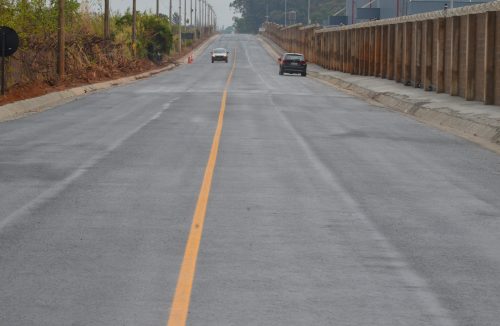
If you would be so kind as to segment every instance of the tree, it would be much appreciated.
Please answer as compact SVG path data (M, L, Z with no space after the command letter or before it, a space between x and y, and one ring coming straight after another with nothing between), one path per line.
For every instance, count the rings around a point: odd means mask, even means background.
M266 19L266 12L270 16L270 20L277 23L284 24L284 18L285 0L233 0L229 5L242 15L240 18L236 18L234 25L237 31L241 33L256 33L258 29ZM311 17L312 23L320 23L330 15L337 11L341 8L345 6L345 0L311 0ZM307 0L287 0L287 11L296 11L296 22L299 23L307 24Z

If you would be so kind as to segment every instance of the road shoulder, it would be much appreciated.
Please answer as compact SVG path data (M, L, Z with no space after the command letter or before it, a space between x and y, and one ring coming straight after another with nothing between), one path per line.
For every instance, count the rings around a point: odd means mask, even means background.
M63 91L54 92L41 96L15 102L0 106L0 122L18 119L33 114L39 113L48 110L77 99L82 96L95 92L111 88L111 87L120 86L132 83L138 80L150 77L173 69L183 64L187 63L189 54L196 57L208 47L218 36L217 34L211 37L201 44L194 50L178 60L179 64L170 64L159 69L148 71L137 75L86 85L68 89Z

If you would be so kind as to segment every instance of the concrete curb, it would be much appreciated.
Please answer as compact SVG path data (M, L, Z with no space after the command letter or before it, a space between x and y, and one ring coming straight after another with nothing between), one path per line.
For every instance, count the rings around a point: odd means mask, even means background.
M375 91L330 74L309 70L307 75L334 86L340 90L352 92L355 95L367 100L371 100L382 106L415 118L420 121L474 142L500 154L500 119L494 118L479 114L464 113L456 110L450 107L434 107L438 101L435 103L420 99L412 99L396 93ZM264 37L260 37L261 41L268 45L266 48L272 57L278 57L281 50L276 44ZM436 96L436 95L426 93L426 96Z
M58 92L54 92L41 96L15 102L0 106L0 122L12 120L24 117L31 114L42 112L63 104L73 101L79 97L96 91L108 89L112 87L129 84L141 79L147 78L175 68L181 64L170 64L159 69L149 71L136 75L113 80L96 83L77 87ZM206 49L219 35L214 35L198 46L193 52L197 55ZM189 53L177 61L182 64L187 61Z

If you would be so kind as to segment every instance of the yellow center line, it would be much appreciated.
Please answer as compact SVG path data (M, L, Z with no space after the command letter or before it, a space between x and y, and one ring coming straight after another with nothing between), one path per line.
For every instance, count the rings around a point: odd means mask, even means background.
M226 106L228 88L232 79L236 64L236 49L234 52L233 64L224 89L219 112L217 127L214 135L211 149L194 214L192 223L187 242L185 252L180 271L167 325L168 326L182 326L186 325L194 279L196 270L196 266L203 229L207 207L218 151Z

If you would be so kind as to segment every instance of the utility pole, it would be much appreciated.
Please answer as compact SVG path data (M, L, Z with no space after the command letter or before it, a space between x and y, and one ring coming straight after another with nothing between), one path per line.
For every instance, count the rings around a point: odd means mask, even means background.
M266 24L269 20L269 5L267 0L266 2L266 14L265 19L266 17Z
M65 73L65 25L64 8L65 0L58 0L58 49L57 64L57 68L59 80L63 80Z
M195 32L194 36L196 40L198 36L197 34L198 29L198 25L197 8L197 0L194 0L194 16L195 20L194 25L195 28Z
M212 12L212 8L209 4L208 6L208 20L209 34L211 31L211 27L212 23L211 25Z
M133 0L132 13L132 43L134 55L135 55L135 51L137 35L137 25L136 4L136 0Z
M200 6L199 8L200 14L199 12L200 18L200 30L203 36L203 23L204 25L203 16L204 18L203 9L203 1L205 0L200 0L199 2Z
M190 0L190 20L189 22L191 26L194 26L193 21L193 0Z
M169 20L171 25L173 24L172 19L172 0L169 0Z
M110 38L110 9L109 0L105 0L104 19L104 36L105 40L109 40Z
M309 26L311 24L310 13L310 0L308 0L308 4L307 15L307 22Z
M179 54L181 53L182 47L182 34L181 30L182 14L182 0L179 0L179 14L178 28L179 48Z
M285 28L287 25L287 0L285 0Z
M159 0L156 0L156 16L159 16Z
M188 26L187 25L187 4L186 0L184 0L184 27Z

